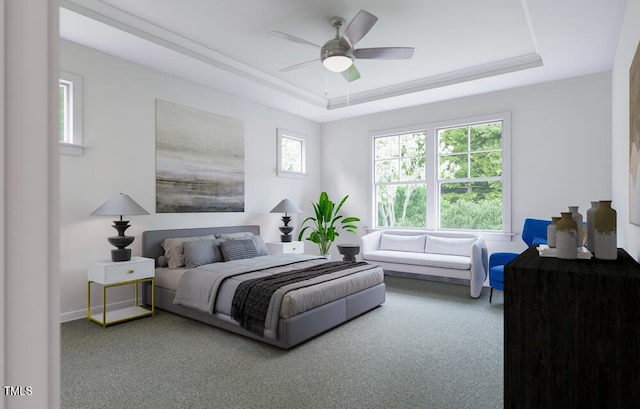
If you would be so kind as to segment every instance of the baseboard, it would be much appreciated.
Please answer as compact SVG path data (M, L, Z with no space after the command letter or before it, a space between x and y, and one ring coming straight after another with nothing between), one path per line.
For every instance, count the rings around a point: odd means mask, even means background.
M61 313L60 318L60 323L68 322L80 319L87 319L87 312L86 308L81 310L73 311L69 312ZM128 307L134 305L134 299L131 299L107 304L107 310L111 310L123 308ZM95 314L102 312L102 306L93 306L90 313ZM142 297L139 300L139 305L143 304Z

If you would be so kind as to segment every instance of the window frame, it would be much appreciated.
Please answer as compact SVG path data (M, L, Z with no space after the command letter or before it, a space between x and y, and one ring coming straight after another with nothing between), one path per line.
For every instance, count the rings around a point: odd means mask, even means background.
M398 132L390 134L381 135L377 135L372 138L373 154L372 158L373 198L374 216L373 225L379 228L388 228L377 226L378 216L377 196L379 187L396 187L405 185L424 186L426 192L428 192L428 178L426 170L427 147L425 130L415 130L408 132ZM402 156L401 142L400 137L412 134L425 134L425 141L424 150L421 155L407 156ZM402 178L401 172L403 160L417 158L421 157L425 159L425 167L424 178L418 179ZM396 156L378 159L375 151L376 139L381 138L389 138L392 137L398 138L398 151ZM376 175L377 163L380 161L390 161L397 162L398 174L398 179L393 181L376 181ZM408 228L420 229L425 227L405 227ZM427 217L425 212L425 222Z
M513 235L511 221L511 126L511 112L499 112L497 113L480 115L443 121L433 122L372 132L370 142L370 194L369 219L374 229L406 229L465 233L466 232L481 234L488 239L510 241ZM440 216L439 212L440 188L439 168L438 129L461 127L489 122L502 122L502 180L503 186L502 197L502 231L447 229L440 228ZM417 227L411 228L378 226L375 169L375 138L412 133L425 132L425 166L427 197L426 209L427 225L426 229Z
M299 178L303 178L307 176L306 169L306 144L305 135L296 132L290 131L281 128L277 128L277 161L276 174L280 177ZM301 166L301 172L287 170L283 169L282 156L283 151L282 146L284 139L294 140L300 142L301 146L300 158Z
M60 141L58 137L61 154L68 155L79 156L83 154L84 147L83 144L83 81L81 76L67 72L61 71L59 74L59 85L64 85L68 91L65 107L65 129L66 127L64 141Z

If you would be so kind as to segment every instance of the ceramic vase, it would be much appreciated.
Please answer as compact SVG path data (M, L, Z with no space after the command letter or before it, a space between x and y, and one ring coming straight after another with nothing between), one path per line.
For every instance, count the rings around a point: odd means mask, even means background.
M583 217L578 210L579 206L569 206L568 208L572 215L572 219L576 222L577 228L576 238L577 240L577 247L582 247L584 239L583 238Z
M557 221L561 218L559 217L553 217L551 218L552 222L547 227L547 245L551 248L555 248L556 246L556 233L557 229L556 227Z
M604 200L599 202L599 206L594 213L594 256L599 259L606 260L613 260L617 259L617 212L611 206L611 200Z
M587 224L587 228L586 245L587 249L593 253L594 251L594 227L595 229L594 222L595 211L599 205L599 201L591 201L591 208L588 209L586 213Z
M556 257L560 259L577 259L577 223L573 220L571 212L561 212L561 217L556 224Z

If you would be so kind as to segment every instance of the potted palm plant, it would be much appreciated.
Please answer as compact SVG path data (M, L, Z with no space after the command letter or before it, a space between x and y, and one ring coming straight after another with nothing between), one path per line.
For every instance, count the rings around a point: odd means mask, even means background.
M306 231L310 229L309 236L305 239L317 244L320 250L320 254L328 257L330 250L332 244L339 235L339 230L347 231L355 234L358 227L352 224L361 220L356 217L345 217L339 213L341 208L349 196L347 194L337 205L329 199L327 192L322 192L317 203L312 203L314 208L315 216L309 216L303 222L297 239L301 241ZM311 223L305 226L307 222Z

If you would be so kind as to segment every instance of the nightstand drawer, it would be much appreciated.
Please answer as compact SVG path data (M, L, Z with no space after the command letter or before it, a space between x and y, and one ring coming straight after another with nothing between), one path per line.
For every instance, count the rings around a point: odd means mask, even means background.
M146 278L154 277L154 259L139 257L132 257L130 261L124 262L112 262L108 261L102 262L97 262L90 265L88 272L88 280L101 284L109 284Z
M304 242L300 241L294 241L290 242L284 242L266 243L270 254L281 254L285 253L300 254L304 253Z

